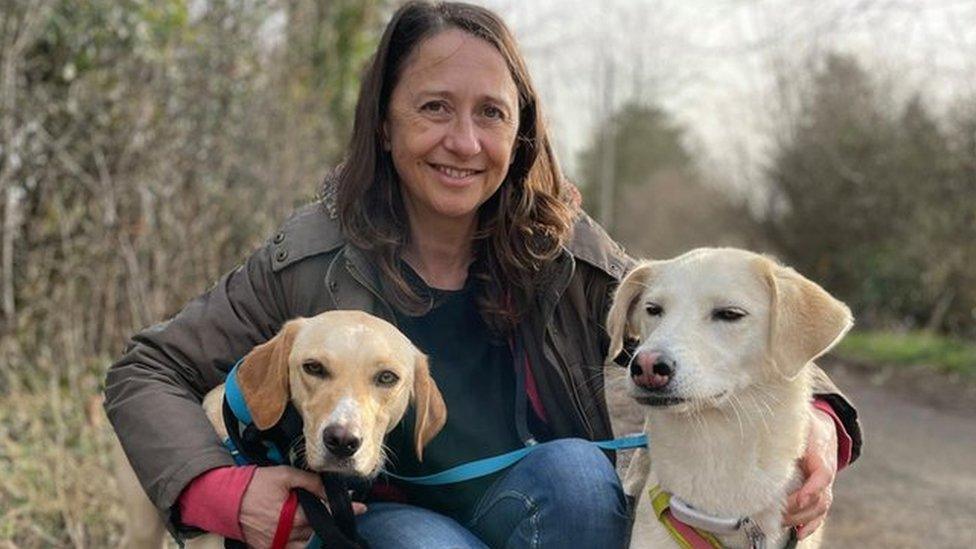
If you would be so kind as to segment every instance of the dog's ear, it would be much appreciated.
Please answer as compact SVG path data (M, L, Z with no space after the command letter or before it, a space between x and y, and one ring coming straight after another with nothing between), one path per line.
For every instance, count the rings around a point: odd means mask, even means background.
M830 350L847 332L853 325L852 313L846 305L833 297L820 286L804 277L791 268L778 265L763 258L765 277L771 293L769 347L773 364L780 375L792 380L804 366Z
M430 373L426 356L418 351L415 361L413 393L413 399L416 413L414 438L417 458L422 462L423 448L442 430L447 418L447 410L442 396Z
M262 430L268 429L277 423L283 414L290 396L288 360L296 334L300 326L300 320L293 320L286 323L280 331L270 340L254 348L244 359L237 372L237 382L255 425Z
M627 274L616 290L611 308L608 313L606 325L610 339L610 343L607 361L612 361L624 350L625 340L639 338L636 327L631 325L632 314L643 292L652 278L656 262L643 262Z

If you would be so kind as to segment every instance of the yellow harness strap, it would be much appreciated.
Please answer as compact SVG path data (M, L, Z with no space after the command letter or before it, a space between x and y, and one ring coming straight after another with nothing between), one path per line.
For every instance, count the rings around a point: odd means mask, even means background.
M682 549L699 549L703 546L701 542L695 543L685 537L675 524L675 520L670 514L665 512L669 509L671 495L661 489L660 485L655 485L649 489L649 496L651 499L652 507L657 518L665 527L671 536ZM682 525L686 528L693 530L707 544L714 549L722 549L722 545L712 534L693 527L689 525Z

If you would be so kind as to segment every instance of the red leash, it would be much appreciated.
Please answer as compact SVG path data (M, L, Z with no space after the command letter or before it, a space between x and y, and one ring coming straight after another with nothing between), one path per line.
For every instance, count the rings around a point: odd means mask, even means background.
M278 522L273 540L271 546L272 549L285 549L293 527L294 519L298 506L298 499L296 491L290 491L288 497L284 502L281 509Z

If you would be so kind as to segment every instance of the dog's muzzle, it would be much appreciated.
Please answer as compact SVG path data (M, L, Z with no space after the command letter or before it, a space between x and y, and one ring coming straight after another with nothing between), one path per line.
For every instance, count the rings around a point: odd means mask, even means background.
M660 352L642 350L635 355L630 365L630 376L636 386L649 391L658 392L665 390L670 383L675 373L676 367L674 360Z
M348 429L341 425L334 424L325 428L323 432L323 444L333 455L341 459L349 458L354 455L361 446L362 440L358 437L352 434Z
M631 396L640 404L650 406L669 406L679 404L686 400L683 398L672 394L672 381L676 372L676 362L669 356L659 351L640 350L634 355L629 367L630 376L636 388Z

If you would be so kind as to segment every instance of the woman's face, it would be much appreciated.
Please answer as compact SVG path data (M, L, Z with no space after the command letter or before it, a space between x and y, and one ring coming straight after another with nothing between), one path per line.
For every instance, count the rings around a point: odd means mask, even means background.
M497 190L506 176L513 153L519 118L517 89L506 64L499 52L488 42L458 29L447 29L422 42L407 60L392 94L384 130L387 141L400 182L407 211L413 222L454 220L471 222L480 206Z

